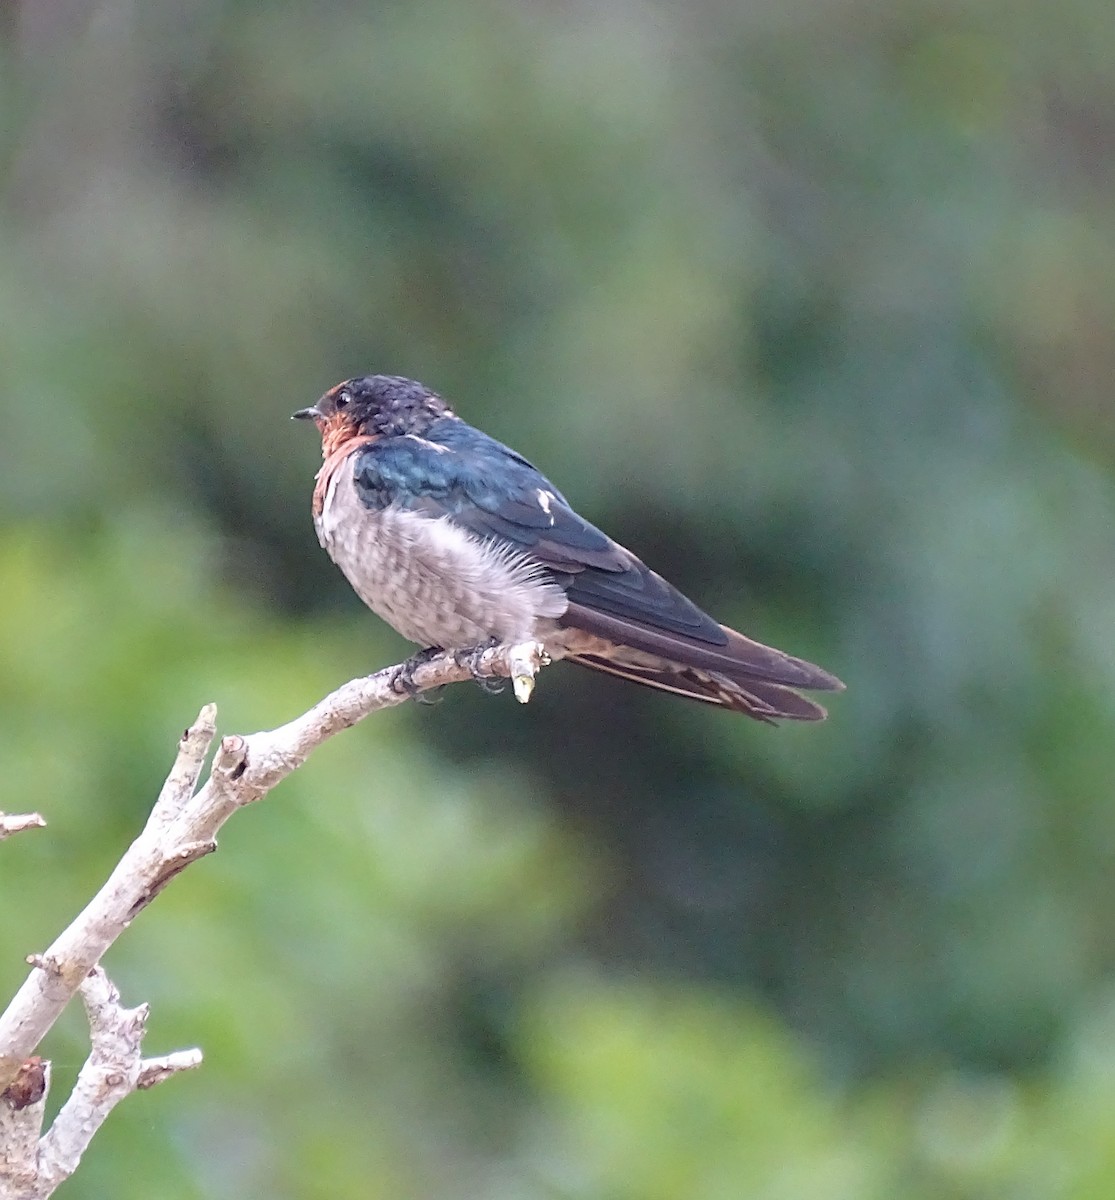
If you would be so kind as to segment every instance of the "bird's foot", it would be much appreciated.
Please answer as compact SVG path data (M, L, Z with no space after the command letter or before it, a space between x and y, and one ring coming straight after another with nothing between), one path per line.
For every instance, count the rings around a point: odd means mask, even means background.
M398 693L405 694L418 703L426 705L434 705L442 698L439 694L435 698L433 694L442 692L444 685L425 691L419 689L415 682L414 675L418 668L429 662L443 651L439 647L430 647L417 652L405 660L395 672L390 681L391 688Z
M454 659L457 665L468 670L473 680L485 693L494 695L502 692L506 685L506 680L483 672L483 655L493 647L500 644L498 638L491 638L486 642L469 649L454 651Z

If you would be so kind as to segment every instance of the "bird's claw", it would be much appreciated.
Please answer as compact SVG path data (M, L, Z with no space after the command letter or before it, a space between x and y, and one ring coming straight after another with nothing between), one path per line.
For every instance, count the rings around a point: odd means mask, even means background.
M417 652L405 660L391 677L390 686L395 692L409 696L415 702L426 705L436 704L441 697L433 698L417 686L414 677L416 670L442 652L439 647L431 647ZM443 687L439 687L427 691L440 693Z
M494 639L470 649L455 651L454 659L458 666L468 670L474 682L487 694L498 694L503 691L507 681L483 671L483 657L486 652L499 643L498 639Z

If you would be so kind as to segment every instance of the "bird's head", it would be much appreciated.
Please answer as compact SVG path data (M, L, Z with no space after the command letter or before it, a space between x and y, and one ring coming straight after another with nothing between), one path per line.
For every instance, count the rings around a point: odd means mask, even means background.
M330 389L312 406L294 413L292 418L313 420L322 436L324 457L354 437L402 436L408 434L423 434L435 420L454 415L442 399L419 382L399 376L372 375L347 380Z

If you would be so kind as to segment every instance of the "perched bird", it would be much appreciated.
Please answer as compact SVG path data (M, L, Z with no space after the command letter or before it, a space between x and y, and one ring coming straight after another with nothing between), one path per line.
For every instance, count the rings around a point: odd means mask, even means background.
M294 418L313 420L322 436L323 462L313 494L313 517L320 542L366 604L404 636L428 649L459 650L495 643L541 642L552 659L565 659L645 685L742 713L759 720L824 718L825 710L793 689L842 690L842 682L819 667L752 640L716 622L630 552L577 514L559 490L524 457L458 418L440 397L415 380L374 374L340 383Z

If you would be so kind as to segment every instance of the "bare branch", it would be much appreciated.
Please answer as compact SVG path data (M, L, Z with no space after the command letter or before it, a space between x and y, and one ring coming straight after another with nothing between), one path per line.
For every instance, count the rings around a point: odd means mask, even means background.
M410 695L476 676L514 678L517 698L527 701L538 669L547 661L541 646L532 642L523 645L488 647L470 655L443 654L413 667L395 666L343 685L303 715L276 730L221 739L208 779L200 791L193 792L208 747L214 735L216 711L207 705L179 743L177 757L149 820L91 903L42 955L31 959L34 968L0 1019L0 1089L9 1085L98 961L129 923L185 866L216 848L216 834L236 809L261 798L302 763L318 745L376 711L399 704Z
M165 1055L142 1059L136 1086L138 1090L146 1090L158 1085L175 1074L194 1069L202 1065L203 1057L201 1050L197 1047Z
M151 1086L185 1067L177 1066L152 1073L140 1052L149 1008L145 1004L131 1010L122 1006L119 992L100 967L96 967L79 986L90 1026L91 1052L78 1077L73 1090L49 1130L39 1142L37 1191L28 1194L37 1198L50 1196L60 1183L72 1175L91 1140L118 1103L138 1088ZM201 1060L200 1051L191 1050L150 1062L168 1063L173 1059L189 1060L186 1065L197 1065Z
M0 842L16 834L32 828L42 828L46 826L46 821L39 813L19 814L7 814L0 812Z
M147 827L163 827L170 824L181 812L194 794L204 761L216 732L217 709L214 704L204 706L193 725L185 730L180 740L176 760L161 790Z
M32 1200L37 1196L38 1180L38 1148L50 1078L50 1064L33 1055L21 1068L12 1084L0 1096L0 1195L9 1200Z

